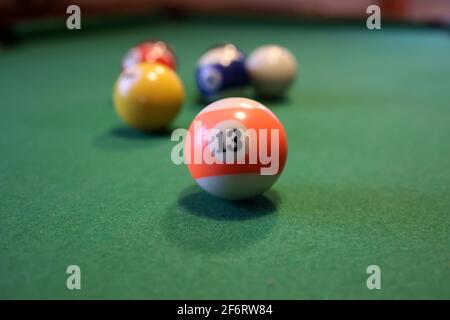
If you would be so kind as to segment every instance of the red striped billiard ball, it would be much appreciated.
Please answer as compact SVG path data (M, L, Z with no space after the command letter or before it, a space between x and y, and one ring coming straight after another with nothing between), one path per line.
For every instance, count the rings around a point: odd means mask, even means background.
M122 61L122 70L134 65L145 62L150 63L159 63L167 66L175 71L177 65L175 55L171 48L163 41L147 41L140 44L130 49L124 57Z
M287 157L287 138L283 126L273 112L259 102L245 98L227 98L215 102L207 106L196 116L189 128L185 141L184 155L186 164L192 176L200 187L211 194L229 200L236 200L247 199L259 195L271 187L283 171Z

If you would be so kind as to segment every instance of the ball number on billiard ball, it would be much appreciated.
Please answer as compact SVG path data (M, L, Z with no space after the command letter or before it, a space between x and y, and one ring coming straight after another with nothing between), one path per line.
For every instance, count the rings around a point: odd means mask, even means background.
M258 95L266 97L273 97L282 96L293 82L297 72L297 63L295 58L290 51L286 48L275 45L264 45L254 50L247 59L246 66L248 72L253 86Z
M127 68L120 75L115 84L113 97L116 110L119 116L131 127L145 131L149 131L163 129L173 120L180 110L184 97L184 88L182 82L176 73L171 69L162 64L156 63L141 63Z
M137 64L145 62L150 63L161 63L174 70L176 70L177 64L175 55L173 51L166 43L162 41L157 40L155 41L149 41L141 43L130 49L126 54L122 60L122 70Z
M211 194L228 200L238 200L250 198L261 194L273 185L283 170L287 156L287 138L283 126L272 111L256 101L244 98L227 98L215 102L207 106L197 115L189 128L189 133L185 142L185 161L192 176L200 187ZM196 153L208 158L217 158L214 162L203 161L199 162L194 161ZM261 147L263 143L267 146L262 152L266 157L261 156ZM227 137L231 138L227 146L223 143ZM225 158L232 159L232 163L225 162ZM257 153L252 152L252 147L256 147ZM248 135L250 129L256 134Z
M224 44L212 48L206 51L200 58L197 64L196 77L196 81L198 89L203 98L208 101L212 101L221 98L234 94L248 84L249 80L245 66L245 54L233 44Z

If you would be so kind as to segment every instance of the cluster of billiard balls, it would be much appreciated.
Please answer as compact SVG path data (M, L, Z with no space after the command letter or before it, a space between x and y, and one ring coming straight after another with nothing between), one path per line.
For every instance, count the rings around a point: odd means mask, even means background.
M285 48L272 45L258 48L246 59L244 53L231 43L211 48L198 60L196 78L198 89L205 100L214 101L203 109L194 119L189 129L189 133L185 141L185 157L194 155L197 150L201 154L208 153L214 156L230 153L236 157L236 149L225 148L209 143L205 137L199 137L193 122L200 121L202 125L200 133L214 129L224 133L237 129L242 130L252 129L268 133L266 137L269 146L276 144L278 147L277 172L270 175L261 175L261 169L268 166L259 159L255 162L249 162L248 149L244 153L243 163L205 163L187 162L187 167L199 186L213 195L230 200L239 200L254 197L264 192L275 182L283 170L287 156L287 138L283 126L273 112L259 102L250 99L231 96L251 83L258 95L270 97L282 95L293 81L296 73L297 66L294 56ZM167 44L161 41L149 41L130 49L123 59L121 71L114 88L113 98L117 113L130 127L145 131L156 131L166 128L179 112L183 103L185 92L183 84L176 71L177 63L174 52ZM279 130L278 141L272 141L271 129ZM261 134L257 137L259 146Z
M208 101L214 101L221 98L240 94L247 85L251 84L256 94L261 97L278 97L283 95L294 79L297 71L297 63L295 58L287 48L275 45L264 45L254 50L246 59L244 52L232 44L224 44L212 48L202 55L197 64L196 79L198 88L203 98Z
M121 72L115 84L113 98L117 113L129 126L144 131L154 131L163 129L174 119L180 110L184 99L184 87L182 82L176 71L176 59L174 54L167 44L161 41L149 41L138 45L128 51L122 61Z

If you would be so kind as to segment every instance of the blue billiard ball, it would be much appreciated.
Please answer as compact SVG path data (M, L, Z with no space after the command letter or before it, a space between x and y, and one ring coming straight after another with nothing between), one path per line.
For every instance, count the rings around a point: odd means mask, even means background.
M231 43L210 48L207 52L202 55L197 64L196 79L197 86L203 98L209 101L218 99L233 95L249 83L249 77L245 65L245 57L244 53Z

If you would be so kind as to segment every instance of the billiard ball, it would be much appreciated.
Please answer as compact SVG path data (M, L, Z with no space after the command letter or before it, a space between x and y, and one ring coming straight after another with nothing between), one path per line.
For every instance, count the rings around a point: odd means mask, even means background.
M168 125L175 117L180 110L184 97L184 88L182 82L176 73L171 69L162 64L154 63L141 63L125 69L119 76L116 82L114 89L113 98L117 114L130 126L141 130L148 131L162 129Z
M295 78L297 70L297 63L295 58L288 49L275 45L264 45L253 51L249 56L246 62L246 67L250 77L253 86L257 94L264 97L276 97L284 94Z
M247 85L249 80L245 67L245 54L233 44L225 44L216 46L206 51L200 58L197 64L196 75L196 82L200 93L207 102L234 95Z
M139 44L129 50L126 54L122 60L122 70L139 63L146 62L151 63L155 62L163 64L169 67L174 70L176 70L176 59L175 55L173 51L165 42L161 41L148 41Z
M283 126L273 112L259 102L250 99L233 97L219 100L208 105L197 115L190 126L184 142L184 159L190 173L200 187L212 195L229 200L240 200L254 197L262 193L272 186L283 171L287 157L287 138Z

